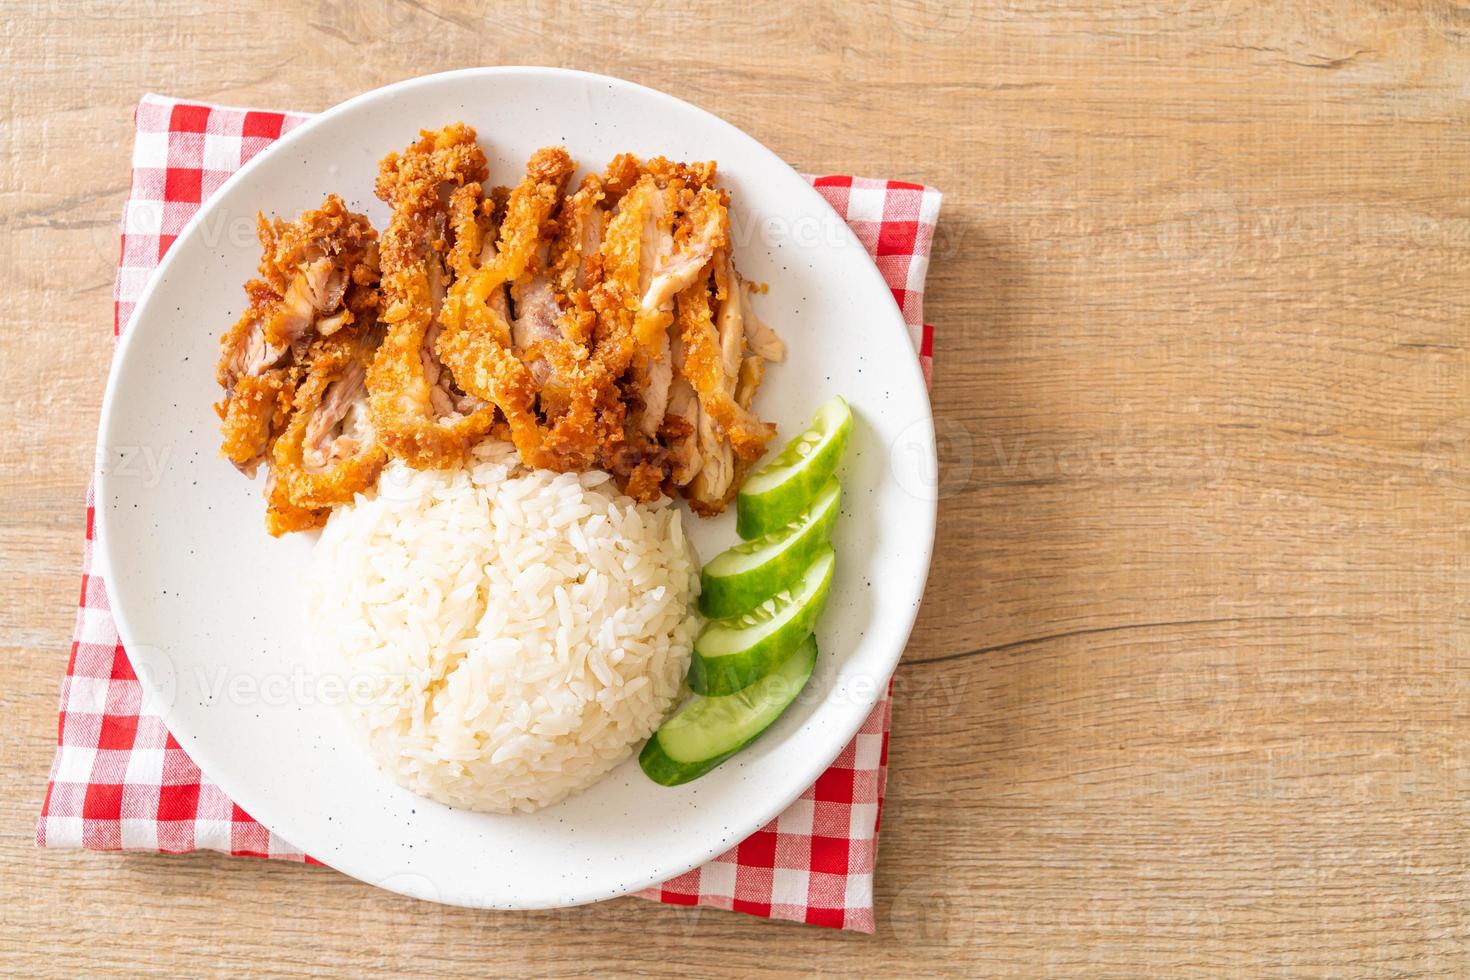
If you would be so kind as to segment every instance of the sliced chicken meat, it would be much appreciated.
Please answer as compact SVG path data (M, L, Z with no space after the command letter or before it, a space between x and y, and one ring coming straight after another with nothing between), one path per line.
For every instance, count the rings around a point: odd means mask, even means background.
M553 146L533 154L524 178L509 195L494 245L477 271L457 281L446 306L439 350L468 391L494 402L506 416L512 438L523 460L532 465L558 469L583 469L595 458L597 385L587 360L586 337L590 331L591 307L577 281L587 282L594 275L592 261L583 262L580 248L600 223L598 182L586 182L564 205L560 194L574 167L564 149ZM504 288L512 296L509 321L499 306ZM556 290L564 275L574 284L571 292ZM556 221L558 212L567 212L566 221Z
M783 361L786 353L785 344L775 332L756 315L747 299L738 304L743 316L746 346L754 354L765 361L774 362ZM728 264L726 274L727 280L738 279L733 269L733 264ZM746 284L740 283L745 292L751 291Z
M700 414L697 396L685 377L677 376L671 383L668 409L661 428L661 437L668 450L669 478L674 485L682 487L688 485L701 470L704 461L699 446L698 430Z
M392 214L381 241L382 289L387 335L368 372L369 403L374 430L387 451L419 468L459 464L472 446L490 431L495 421L493 406L462 399L465 389L443 370L439 349L443 337L436 329L437 316L453 287L445 261L464 252L468 246L456 250L450 218L450 201L459 199L457 230L466 231L462 202L474 199L487 173L484 155L471 130L457 123L436 132L427 131L401 155L392 153L381 162L377 195L391 206Z
M349 211L339 196L330 195L320 208L305 212L292 222L258 218L258 233L264 250L260 271L281 298L266 325L265 338L272 347L285 347L312 339L313 335L328 336L354 321L358 312L347 299L350 287L376 285L379 276L376 234L364 216Z
M388 455L376 438L368 405L367 372L380 339L376 330L337 335L318 342L312 354L310 371L297 390L291 421L272 449L273 473L289 501L304 509L318 509L350 502L356 494L371 489Z
M452 123L382 161L376 191L392 211L381 240L335 197L293 222L261 222L261 278L249 284L250 307L220 342L224 454L248 473L269 460L267 523L273 534L319 526L332 508L371 486L390 454L422 468L458 465L486 437L510 438L524 464L561 470L607 469L626 493L642 501L681 491L699 514L723 510L775 431L751 410L767 362L784 358L784 344L750 309L749 293L731 262L728 195L716 187L714 163L688 164L623 155L567 190L575 165L560 146L536 151L514 188L484 189L489 167L471 129Z
M258 231L263 253L259 268L261 278L247 283L248 308L242 317L221 339L221 358L216 375L225 395L216 408L221 420L222 454L245 474L253 476L289 417L295 385L306 367L306 353L314 338L332 334L357 321L376 321L378 268L375 233L364 216L349 212L339 197L332 195L317 209L307 211L293 221L258 219Z
M685 489L692 506L702 514L722 511L730 499L737 474L736 462L757 460L774 434L774 427L754 416L738 397L742 368L746 360L746 329L741 290L727 253L722 248L712 260L713 273L679 295L679 333L684 351L682 370L699 398L699 418L696 435L702 467ZM711 298L719 303L718 314L712 313Z

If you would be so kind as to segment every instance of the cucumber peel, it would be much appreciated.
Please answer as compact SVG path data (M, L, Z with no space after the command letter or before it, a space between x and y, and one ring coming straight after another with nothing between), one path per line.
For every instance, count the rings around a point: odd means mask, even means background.
M829 478L812 503L789 524L777 531L726 550L706 564L701 573L700 611L709 619L730 617L758 606L761 602L793 584L802 574L829 538L839 510L842 489L835 478Z
M777 456L746 479L737 496L737 533L747 540L775 532L799 516L833 475L846 447L852 427L852 412L843 398L835 396L819 408L810 427L787 444Z
M813 671L818 653L815 639L810 635L769 674L754 684L731 695L707 698L697 695L690 699L647 741L639 756L640 765L651 780L664 786L674 786L699 778L753 742L783 713L805 687Z
M732 618L717 620L707 624L695 640L689 675L689 685L698 695L719 696L731 694L754 683L773 671L813 630L828 598L835 564L835 554L830 545L823 545L796 583L773 596L755 608Z

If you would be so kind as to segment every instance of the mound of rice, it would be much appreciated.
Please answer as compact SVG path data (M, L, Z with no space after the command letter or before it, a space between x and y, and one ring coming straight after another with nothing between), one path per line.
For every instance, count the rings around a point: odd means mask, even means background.
M603 777L656 729L679 697L698 623L691 604L698 590L697 569L674 507L641 505L619 494L603 473L560 474L522 469L504 453L457 471L415 471L395 461L383 474L377 493L335 511L314 550L306 589L313 644L321 666L345 677L348 708L379 767L415 793L457 806L495 812L529 811L558 801Z

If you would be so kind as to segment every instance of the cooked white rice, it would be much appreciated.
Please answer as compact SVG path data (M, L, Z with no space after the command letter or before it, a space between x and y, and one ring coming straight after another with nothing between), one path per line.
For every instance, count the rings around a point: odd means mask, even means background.
M698 623L691 604L698 588L697 570L675 507L641 505L617 493L604 473L559 474L521 469L504 453L460 471L415 471L395 461L385 471L376 494L336 510L315 548L306 590L313 644L325 669L343 672L349 709L377 764L405 788L448 804L493 812L528 811L554 803L600 779L655 730L678 698Z

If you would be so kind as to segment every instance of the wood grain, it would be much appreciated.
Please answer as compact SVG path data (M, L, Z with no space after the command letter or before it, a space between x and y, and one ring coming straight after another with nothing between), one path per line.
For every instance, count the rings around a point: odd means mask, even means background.
M1470 288L1470 9L1460 0L1307 0L1291 5L1228 0L871 0L817 3L538 2L81 3L3 0L0 17L7 81L0 131L0 262L13 285L0 332L0 387L10 403L0 448L0 711L0 968L32 974L394 971L571 975L597 970L663 973L1336 975L1464 974L1470 967L1470 608L1470 367L1464 335ZM72 626L88 460L109 356L115 225L128 174L131 108L145 89L229 103L319 109L377 84L442 68L537 62L603 71L675 92L732 120L801 169L917 178L948 192L930 280L929 319L940 327L934 398L942 442L941 531L927 598L902 669L878 878L878 936L868 938L628 900L554 914L485 914L414 904L323 870L201 855L175 858L36 852L30 843L55 736L55 704Z

